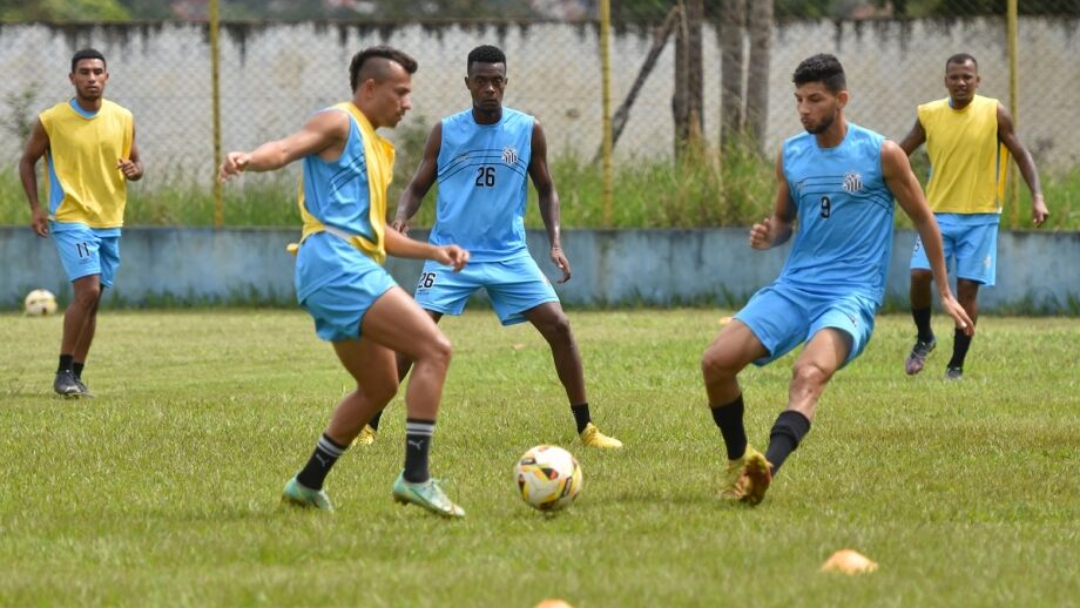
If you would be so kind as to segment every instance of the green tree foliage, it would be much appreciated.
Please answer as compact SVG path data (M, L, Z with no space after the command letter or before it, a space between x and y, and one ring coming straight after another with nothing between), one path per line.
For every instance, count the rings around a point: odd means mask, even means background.
M132 15L116 0L34 0L30 2L23 0L0 0L0 21L7 22L43 21L60 23L69 22L113 22L130 20Z
M833 18L847 18L857 6L870 4L881 9L890 4L895 17L963 17L983 15L1005 15L1007 8L1007 0L775 0L775 14L778 19ZM1018 4L1019 13L1026 15L1080 15L1080 0L1024 0Z
M221 10L225 19L264 19L289 21L310 20L341 20L374 19L380 20L451 19L489 20L494 19L528 19L540 16L523 0L374 0L358 3L358 11L345 7L326 7L321 1L311 0L230 0L222 3ZM154 0L124 0L129 3L155 4Z
M913 16L929 15L938 16L968 16L992 14L999 15L1005 15L1007 8L1007 0L966 0L960 2L945 0L930 0L921 2L916 1L910 3L912 8L922 4L926 13L913 13ZM1075 15L1080 14L1080 0L1024 0L1018 3L1018 10L1020 14L1031 15Z
M507 20L544 18L541 13L525 0L368 0L356 3L356 10L344 6L332 7L319 0L219 0L220 16L226 20L264 20L287 21L316 20ZM86 22L176 19L171 0L7 0L0 0L0 22L46 21L55 22ZM1006 14L1007 0L774 0L774 11L776 20L809 19L841 19L849 17L858 6L872 5L880 8L891 6L893 15L899 17L957 17ZM614 24L660 23L679 0L611 0L611 11ZM1019 13L1026 15L1080 15L1080 0L1025 0L1019 3ZM582 4L592 16L597 15L599 0L583 0ZM707 15L719 9L720 2L708 0L705 9Z
M613 0L611 4L611 15L614 23L661 23L675 4L676 0L625 0L621 1ZM599 0L594 0L593 5L598 4ZM710 10L706 6L706 11Z
M129 12L133 19L140 20L167 20L175 17L170 1L164 0L118 0Z

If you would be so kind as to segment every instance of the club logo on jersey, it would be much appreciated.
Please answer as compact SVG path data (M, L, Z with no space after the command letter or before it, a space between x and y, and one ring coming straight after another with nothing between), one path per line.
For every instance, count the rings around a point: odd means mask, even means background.
M857 172L852 171L845 175L842 187L845 192L854 193L862 190L863 185L861 177Z
M509 165L513 165L517 163L518 159L518 152L513 146L509 146L504 148L502 152L502 159L505 164Z

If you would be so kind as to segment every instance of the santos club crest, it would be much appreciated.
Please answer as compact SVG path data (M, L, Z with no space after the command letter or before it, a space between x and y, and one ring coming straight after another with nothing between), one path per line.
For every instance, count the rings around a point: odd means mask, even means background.
M509 146L504 148L502 152L502 159L505 164L509 165L513 165L517 163L518 159L518 152L513 146Z
M863 186L861 175L853 171L848 173L844 176L843 187L842 185L843 190L849 193L855 193L861 190Z

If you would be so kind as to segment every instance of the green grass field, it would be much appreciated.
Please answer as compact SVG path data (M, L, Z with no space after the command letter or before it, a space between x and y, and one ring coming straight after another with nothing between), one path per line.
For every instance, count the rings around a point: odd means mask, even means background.
M279 489L308 458L337 398L350 387L329 346L315 339L309 319L299 310L135 312L103 310L86 378L98 399L66 402L50 393L62 321L0 314L0 415L3 419L0 506L0 606L330 606L531 607L545 597L562 597L578 608L700 606L1074 606L1080 604L1080 480L1080 442L1075 355L1080 332L1075 319L983 317L962 383L942 380L951 332L943 318L936 319L942 346L921 376L906 378L901 367L913 333L907 316L883 316L867 352L828 387L811 434L786 464L760 508L729 508L715 500L724 457L720 437L705 407L698 362L724 310L571 312L585 363L594 418L628 446L618 453L587 451L577 444L570 414L542 338L528 326L503 329L485 309L443 323L456 348L433 450L432 469L469 513L465 521L449 522L391 502L390 487L402 464L404 412L399 398L390 405L376 444L348 451L327 480L336 515L278 510ZM561 444L576 454L585 470L584 490L571 510L550 518L532 510L517 497L510 472L518 455L538 442ZM743 374L751 442L764 450L770 425L785 403L791 358ZM833 550L854 548L881 564L876 573L851 577L817 571Z

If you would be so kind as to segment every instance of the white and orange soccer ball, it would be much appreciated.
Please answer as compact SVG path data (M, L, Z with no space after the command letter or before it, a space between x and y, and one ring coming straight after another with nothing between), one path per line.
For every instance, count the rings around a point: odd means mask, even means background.
M58 306L55 295L49 291L44 289L37 289L30 292L26 297L24 301L24 311L26 315L38 317L47 316L56 313Z
M582 487L583 479L581 467L575 458L565 449L550 445L538 445L528 450L515 464L514 473L520 496L531 506L542 511L557 511L569 507L577 497Z

